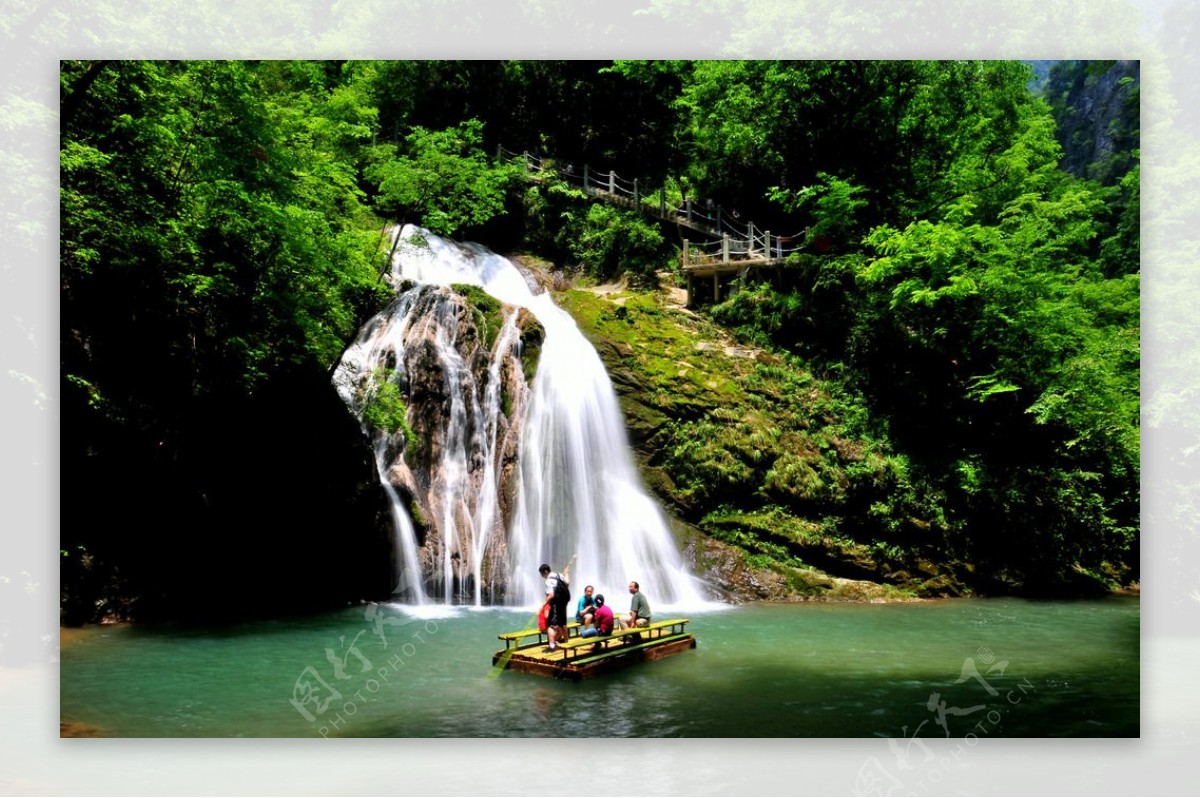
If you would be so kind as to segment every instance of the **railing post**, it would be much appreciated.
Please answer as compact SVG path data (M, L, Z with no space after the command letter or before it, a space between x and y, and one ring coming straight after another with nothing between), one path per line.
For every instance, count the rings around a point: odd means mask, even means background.
M689 261L689 240L685 238L683 241L682 257L683 265L686 266Z
M530 158L528 151L523 151L524 167L527 174L531 171Z
M771 257L771 234L768 229L764 234L764 257L769 260Z
M615 194L615 171L610 169L609 182L609 186L608 190L610 194Z
M730 240L728 234L724 234L722 242L722 260L725 264L729 262L730 248Z
M686 220L689 225L692 221L692 201L689 197L685 202L686 212Z
M589 166L585 163L583 167L583 185L584 191L586 194L589 190Z

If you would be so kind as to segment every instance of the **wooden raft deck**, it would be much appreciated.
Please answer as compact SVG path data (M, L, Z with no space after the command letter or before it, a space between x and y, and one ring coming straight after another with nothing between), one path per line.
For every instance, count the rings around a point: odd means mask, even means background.
M534 630L499 635L506 645L505 649L494 653L492 660L494 666L521 672L574 681L586 679L636 663L660 659L696 647L695 638L685 630L689 619L672 619L653 623L647 627L615 632L609 636L584 638L572 636L554 652L546 651L545 633ZM535 638L535 643L521 644L522 640Z

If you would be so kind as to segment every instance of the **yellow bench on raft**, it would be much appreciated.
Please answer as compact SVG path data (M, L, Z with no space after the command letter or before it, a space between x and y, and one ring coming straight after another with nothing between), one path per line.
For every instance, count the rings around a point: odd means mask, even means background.
M690 619L671 619L652 623L647 626L614 631L611 635L586 637L573 637L557 646L563 651L563 660L584 653L593 653L597 650L606 650L613 641L628 642L626 638L634 637L634 643L638 642L635 636L646 636L651 641L664 637L682 634ZM596 646L592 650L579 651L589 646Z
M534 628L515 632L503 633L499 635L499 639L504 640L506 649L515 643L518 648L522 645L520 641L526 638L533 637L538 637L538 643L548 642L545 631ZM570 636L573 630L577 630L580 626L580 622L570 622L567 626L568 636Z

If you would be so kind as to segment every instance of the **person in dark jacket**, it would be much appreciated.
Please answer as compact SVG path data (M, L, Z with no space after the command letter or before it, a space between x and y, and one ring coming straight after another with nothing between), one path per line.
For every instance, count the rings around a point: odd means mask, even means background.
M548 564L542 564L538 571L545 581L546 595L544 603L549 605L549 611L547 617L547 635L549 642L548 651L556 650L560 641L565 642L568 635L566 627L567 609L566 602L560 601L557 597L557 587L560 580L564 585L568 582L561 574L552 571Z

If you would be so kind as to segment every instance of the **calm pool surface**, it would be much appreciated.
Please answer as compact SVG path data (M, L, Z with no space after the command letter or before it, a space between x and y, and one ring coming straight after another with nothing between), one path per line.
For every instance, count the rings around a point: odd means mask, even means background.
M444 608L416 615L401 606L358 607L321 615L219 627L127 626L87 628L64 636L61 660L62 719L88 723L110 736L295 737L318 736L398 737L593 736L704 737L881 737L1048 736L1137 736L1139 732L1139 600L1123 597L1088 601L958 600L884 605L854 604L754 605L687 613L697 649L583 682L570 683L490 668L491 654L502 646L496 634L528 626L530 613L509 608Z

